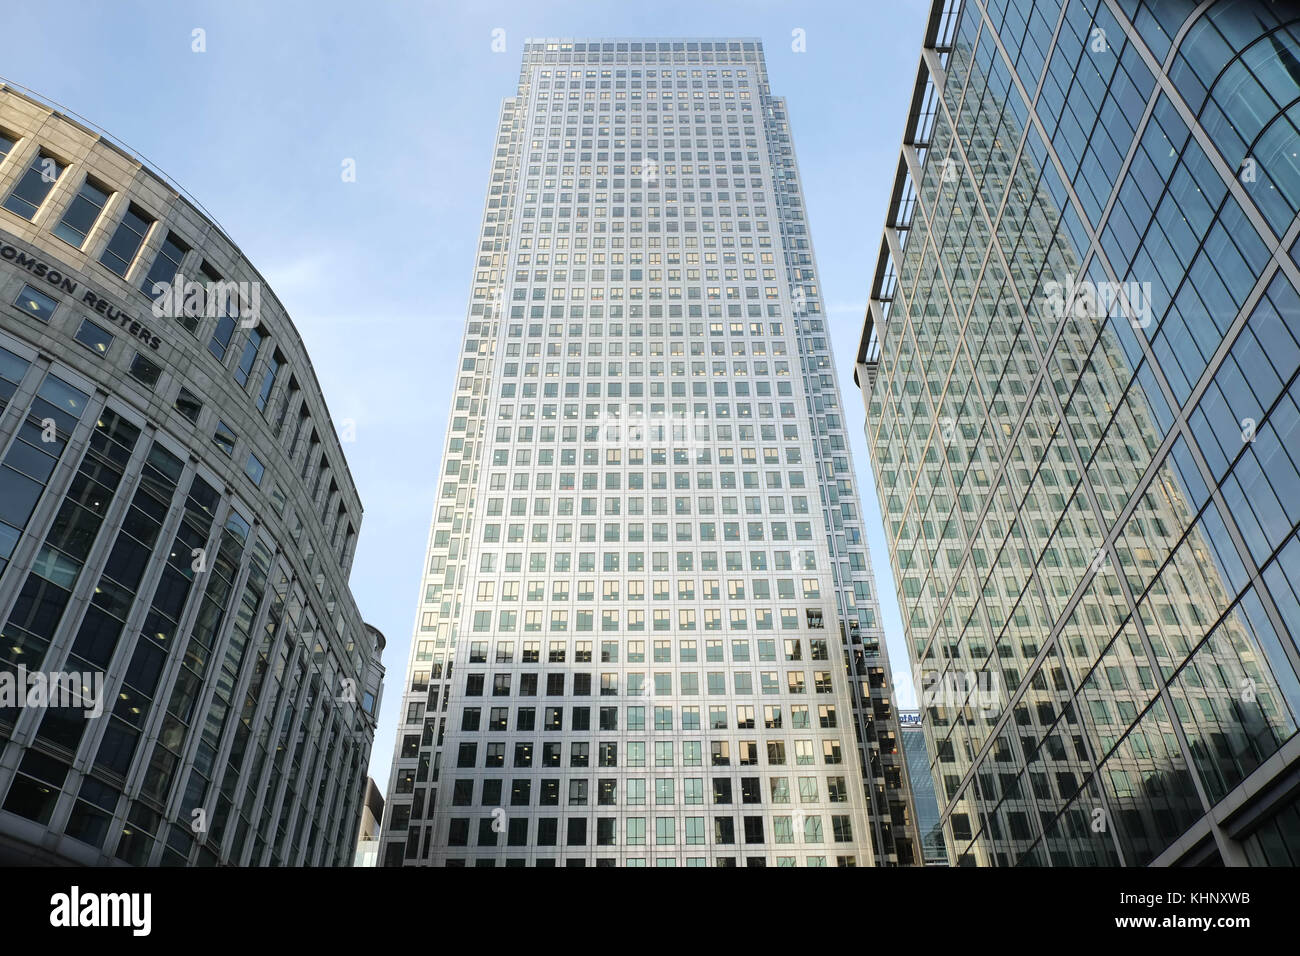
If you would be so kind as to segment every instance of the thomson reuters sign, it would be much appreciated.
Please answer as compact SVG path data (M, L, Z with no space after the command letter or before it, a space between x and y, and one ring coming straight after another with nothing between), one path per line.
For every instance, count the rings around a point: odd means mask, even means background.
M8 243L0 245L0 261L8 262L27 272L35 279L41 280L59 292L72 296L78 296L82 305L123 329L131 338L139 340L155 351L160 348L161 337L155 333L133 313L117 307L106 297L88 288L82 290L83 280L63 272L59 268Z

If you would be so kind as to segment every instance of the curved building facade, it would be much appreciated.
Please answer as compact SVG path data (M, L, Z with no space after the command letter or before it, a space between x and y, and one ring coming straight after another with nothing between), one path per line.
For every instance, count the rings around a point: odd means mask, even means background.
M25 93L0 85L0 675L0 862L161 865L351 865L382 682L382 634L362 621L347 584L363 510L303 344L279 302L220 227L162 178L100 134Z
M1254 1L943 0L934 4L859 355L858 378L866 397L868 439L922 706L930 761L949 858L958 865L1296 865L1300 850L1300 467L1295 437L1300 426L1300 14L1294 5Z

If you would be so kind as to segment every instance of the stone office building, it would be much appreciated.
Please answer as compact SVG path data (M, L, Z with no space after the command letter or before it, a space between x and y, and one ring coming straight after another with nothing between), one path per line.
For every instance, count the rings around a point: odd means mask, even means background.
M362 622L347 582L363 510L300 335L254 268L209 215L104 135L27 93L0 86L0 623L0 862L89 864L351 865L382 678L382 634ZM195 280L195 295L159 298L159 289L185 291L179 275Z

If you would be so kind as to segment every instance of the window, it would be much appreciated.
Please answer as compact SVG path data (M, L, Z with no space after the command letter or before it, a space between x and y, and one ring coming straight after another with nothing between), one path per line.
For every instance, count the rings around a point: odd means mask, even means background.
M156 295L154 288L155 284L169 284L176 278L182 259L189 250L188 246L173 233L169 232L151 267L141 284L141 291L151 297ZM184 290L175 290L179 293Z
M255 485L260 485L262 479L265 471L265 467L256 456L250 453L245 466L245 473Z
M118 275L125 277L149 230L153 221L145 212L135 205L131 203L99 260L105 266Z
M264 336L260 328L250 328L244 348L234 374L235 379L242 388L247 382Z
M15 144L15 140L1 130L0 132L0 163L4 160Z
M267 404L280 368L283 364L284 360L282 355L277 350L273 355L262 380L256 402L258 410L263 412L267 411Z
M131 375L151 390L156 386L162 370L158 365L147 359L137 351L133 356L129 370Z
M175 401L175 408L191 422L196 423L202 408L202 403L195 395L186 388L182 387Z
M106 354L114 338L112 334L89 319L83 319L74 337L77 341L86 346L100 356Z
M58 305L57 300L25 284L14 304L24 312L42 321L49 321Z
M236 436L226 423L219 421L218 425L213 437L214 443L224 452L229 456L233 456L234 447L237 440Z
M90 231L102 212L109 198L108 191L98 186L88 178L81 187L77 195L69 205L61 221L53 230L54 235L78 248L82 247Z
M228 315L224 314L218 317L218 322L208 345L209 350L219 362L223 362L235 328L235 320Z
M44 152L39 152L30 166L19 180L3 204L6 209L28 220L33 220L37 211L66 167Z

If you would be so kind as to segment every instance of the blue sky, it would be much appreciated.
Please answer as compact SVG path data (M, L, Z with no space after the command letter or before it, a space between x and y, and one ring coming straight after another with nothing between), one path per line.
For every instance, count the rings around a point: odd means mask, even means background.
M763 39L773 93L787 97L859 479L899 701L908 706L914 696L862 428L862 399L852 381L852 366L929 7L929 0L767 0L470 2L227 0L180 3L77 0L57 5L11 4L5 12L6 54L0 73L92 122L183 186L215 217L270 283L304 339L336 423L352 418L357 440L344 447L366 511L351 583L363 616L386 634L388 682L370 770L382 787L387 779L446 422L449 388L466 307L500 101L515 91L523 39L536 37L743 36ZM339 173L345 159L356 160L356 182L345 183ZM506 52L492 53L492 30L505 30ZM790 48L794 29L806 31L806 53ZM207 52L192 52L194 29L205 30Z

